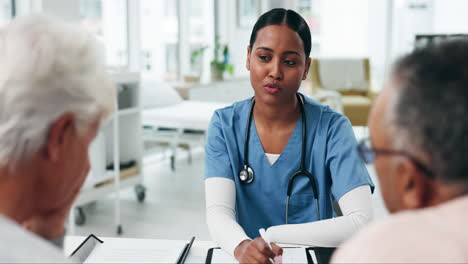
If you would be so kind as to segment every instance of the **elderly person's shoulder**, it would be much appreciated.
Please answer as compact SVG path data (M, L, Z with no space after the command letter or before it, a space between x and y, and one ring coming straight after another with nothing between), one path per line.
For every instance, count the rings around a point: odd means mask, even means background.
M464 227L468 214L468 195L431 208L404 212L390 216L386 219L372 224L343 244L335 254L332 263L406 263L413 262L424 263L435 262L439 263L456 262L468 262L468 231Z
M16 223L0 215L0 231L1 235L0 244L0 263L31 263L35 262L50 263L68 263L68 261L59 249L54 246L50 243L37 236L32 233L27 231Z

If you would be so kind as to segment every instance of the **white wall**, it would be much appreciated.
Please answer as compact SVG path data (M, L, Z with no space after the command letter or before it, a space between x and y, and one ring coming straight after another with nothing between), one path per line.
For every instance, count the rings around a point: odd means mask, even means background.
M228 0L218 0L218 14L220 42L223 44L227 43L231 52L231 62L234 66L235 77L243 77L248 76L248 72L245 67L247 48L251 31L253 26L248 28L241 28L237 26L237 10L236 1Z
M80 17L80 4L79 0L42 0L42 11L46 13L54 15L66 20L71 21L79 21Z
M368 15L369 1L375 0L326 0L322 2L320 20L321 27L320 30L320 51L319 56L334 56L347 57L368 56L369 51L368 44Z
M237 24L237 10L236 1L232 0L218 0L219 28L220 40L222 44L228 43L231 54L231 62L234 66L235 77L246 77L250 75L246 68L247 48L252 30L254 25L247 27L239 27ZM260 15L261 14L275 7L279 7L290 8L291 6L292 0L281 1L281 3L276 3L265 0L257 0L262 2L260 3L261 9Z
M468 19L466 12L468 9L468 0L371 0L369 3L369 55L371 59L373 76L377 78L379 82L375 88L380 89L383 81L389 68L396 58L413 50L415 35L420 34L435 34L468 33Z
M435 0L434 8L433 33L468 33L468 18L467 14L468 10L468 0Z
M392 1L386 0L369 0L368 17L368 52L371 65L371 76L373 80L372 87L373 90L379 90L382 86L388 70L388 65L390 58L388 54L391 48L390 44L392 36L389 32L391 29L390 19L391 13Z
M467 15L468 5L468 1L464 0L394 0L393 19L393 39L390 57L392 61L398 57L413 50L415 35L420 34L439 34L462 33L468 33L468 19Z
M420 34L426 34L434 32L433 31L434 0L406 0L408 1L398 0L400 1L395 1L393 13L393 46L391 52L391 58L394 59L399 56L413 50L415 35Z

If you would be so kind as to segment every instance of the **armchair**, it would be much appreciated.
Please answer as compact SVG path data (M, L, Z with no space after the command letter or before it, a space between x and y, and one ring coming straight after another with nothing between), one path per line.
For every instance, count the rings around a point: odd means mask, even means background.
M310 73L312 85L312 95L322 90L333 90L341 93L344 114L349 118L353 126L366 126L368 117L375 95L371 90L370 62L368 58L321 58L312 60Z

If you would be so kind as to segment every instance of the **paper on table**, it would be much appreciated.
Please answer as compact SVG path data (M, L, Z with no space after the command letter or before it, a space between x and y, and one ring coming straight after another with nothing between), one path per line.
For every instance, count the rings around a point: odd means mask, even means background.
M142 239L125 239L124 243L120 240L112 240L106 239L103 244L96 245L96 247L88 258L84 263L175 263L181 251L187 242L181 241L166 241L163 243L148 243L148 240Z
M213 251L211 262L212 263L237 263L238 261L232 255L228 254L225 250L217 248L216 247Z
M301 247L297 248L283 248L282 264L283 263L308 263L305 248ZM211 263L236 263L238 262L233 256L229 254L225 251L221 249L215 249L213 252ZM314 258L314 263L317 263L315 259ZM314 255L313 258L315 257Z
M283 248L282 264L283 263L308 263L307 259L306 250L305 248L301 247L297 248ZM315 258L315 254L311 254L314 256L312 256L314 263L318 263L317 262Z

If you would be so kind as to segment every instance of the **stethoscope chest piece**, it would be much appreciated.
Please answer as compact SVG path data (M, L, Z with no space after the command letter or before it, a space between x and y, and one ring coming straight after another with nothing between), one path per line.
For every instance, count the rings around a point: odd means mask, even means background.
M239 171L239 178L242 183L250 183L253 181L254 177L254 173L252 169L248 166L244 165L243 169Z
M294 173L289 177L287 190L286 211L286 218L285 222L288 223L289 200L292 192L293 183L297 175L303 175L307 176L311 183L312 188L315 196L316 210L317 219L320 220L320 212L318 202L318 189L317 182L314 176L309 172L305 168L306 137L307 133L306 132L306 116L304 108L304 96L298 93L296 95L299 102L300 109L302 117L302 131L301 164L300 169ZM244 155L243 166L239 173L239 179L241 183L250 184L254 179L254 173L252 169L248 164L248 153L250 130L252 116L255 103L255 101L252 97L251 105L247 122L244 145Z

